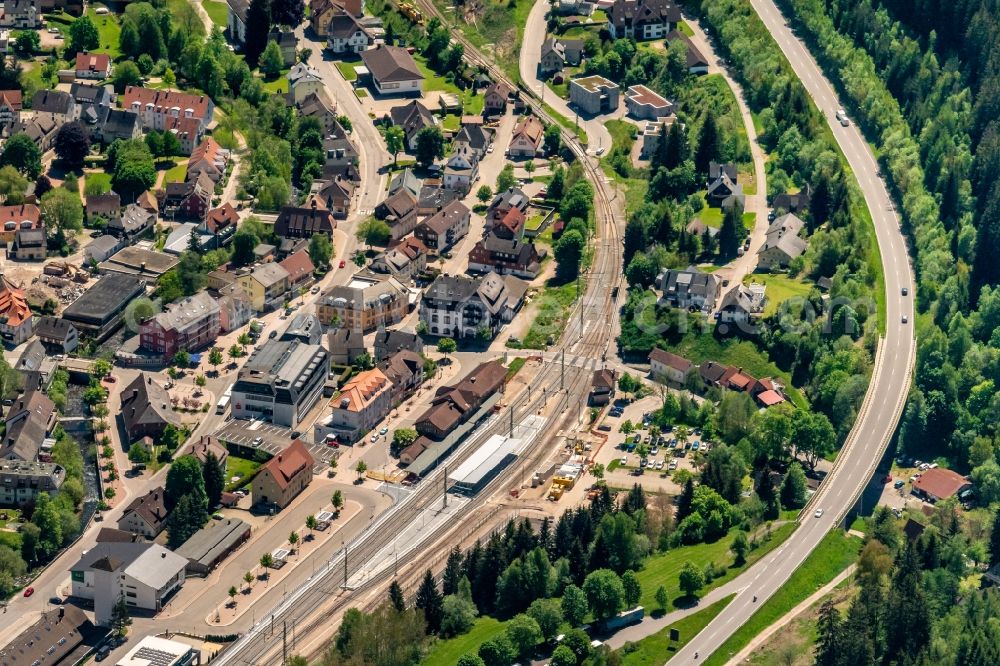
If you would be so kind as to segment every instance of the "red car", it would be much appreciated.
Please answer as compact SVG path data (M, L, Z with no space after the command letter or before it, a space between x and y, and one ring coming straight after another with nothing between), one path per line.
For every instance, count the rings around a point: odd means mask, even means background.
M339 264L339 268L344 268L346 264L345 260L340 260Z
M31 596L35 592L34 591L33 587L28 587L23 591L23 596L26 598Z

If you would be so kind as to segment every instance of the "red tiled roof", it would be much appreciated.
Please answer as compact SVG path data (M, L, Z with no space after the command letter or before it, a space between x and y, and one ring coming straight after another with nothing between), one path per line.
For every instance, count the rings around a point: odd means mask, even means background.
M76 71L109 72L110 68L110 57L106 54L92 54L81 52L76 54L76 63L75 67Z
M784 398L780 394L773 390L766 390L757 395L757 400L765 407L769 407L784 402Z
M157 90L136 86L128 86L124 94L122 106L127 109L131 108L133 103L138 103L141 111L147 104L151 104L161 113L173 107L178 107L182 113L187 109L192 109L195 117L207 119L211 99L204 95L199 96L172 90Z
M10 107L15 110L21 110L22 106L22 90L5 90L0 92L0 104Z
M297 475L314 464L314 459L301 440L295 439L290 446L263 465L265 473L269 473L281 489L285 489Z
M692 368L692 364L689 360L667 351L655 347L650 353L648 357L649 361L654 361L670 367L682 372L686 373Z
M311 261L306 250L300 250L290 255L278 264L287 271L289 275L289 282L294 283L305 278L315 270L315 267Z
M206 226L210 232L216 233L232 225L236 225L239 219L237 212L230 202L226 202L222 206L208 211L206 219Z
M934 468L926 471L917 479L913 483L913 487L929 496L939 499L946 499L954 495L970 484L968 479L951 470L943 468Z
M32 314L26 299L25 292L12 286L6 279L0 277L0 313L7 318L6 326L18 326L26 320L31 318Z

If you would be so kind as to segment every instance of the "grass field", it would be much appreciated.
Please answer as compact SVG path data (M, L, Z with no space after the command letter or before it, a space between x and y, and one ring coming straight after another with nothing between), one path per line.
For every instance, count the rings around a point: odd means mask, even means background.
M120 26L115 16L111 14L97 15L96 8L104 5L96 4L90 4L87 10L87 14L98 29L100 46L94 52L109 54L114 59L120 56L119 44Z
M164 176L163 183L176 182L184 182L187 170L187 165L186 161L181 163L177 164L168 170Z
M0 546L6 546L17 552L20 552L22 539L20 533L8 531L0 531Z
M491 617L482 617L477 619L473 627L468 633L450 639L437 641L420 663L430 666L450 666L457 663L459 658L468 653L476 653L481 643L503 632L504 626L502 622Z
M769 316L778 310L782 302L794 297L807 297L812 285L797 278L792 278L785 275L755 274L744 279L745 283L755 282L767 285L766 293L767 299L764 315Z
M91 188L100 188L101 193L107 193L111 188L111 175L103 172L87 172L85 175L85 192L91 190Z
M360 59L357 60L351 60L347 61L343 60L337 60L335 63L337 68L346 81L357 81L357 75L354 68L361 63Z
M783 586L738 630L714 653L703 663L707 666L721 665L742 648L755 636L784 615L854 562L861 548L861 539L849 536L839 531L829 533L820 544Z
M646 170L640 170L633 168L631 174L627 177L622 176L612 168L610 158L615 153L628 155L629 164L632 164L630 155L637 135L638 128L632 123L621 120L609 120L604 123L612 138L612 145L601 161L604 172L623 190L626 204L626 211L634 211L641 207L645 201L649 182L649 175Z
M456 94L460 96L463 108L463 113L467 115L478 115L482 113L484 106L484 99L481 95L477 95L471 88L463 90L433 70L427 65L426 58L418 54L413 57L417 63L418 67L425 77L423 89L425 93L436 91Z
M632 646L636 649L626 654L620 649L622 666L662 666L665 658L669 661L673 654L680 649L706 626L731 602L735 595L730 595L705 608L683 618L656 633L637 642ZM670 640L671 629L679 631L680 640L674 642Z
M566 318L572 305L577 298L577 282L572 282L564 285L547 287L538 299L539 305L535 317L523 342L523 347L534 349L544 349L550 335L557 339L565 327ZM581 282L580 288L585 290L585 284Z
M714 543L704 543L681 547L647 558L642 570L637 573L643 590L640 604L649 610L658 607L655 597L656 590L662 585L666 590L673 606L677 607L681 601L682 595L679 588L679 575L686 562L690 561L702 567L709 562L728 566L726 573L704 588L702 594L727 582L779 545L790 536L796 527L796 523L787 523L774 528L768 541L761 541L758 547L747 554L747 563L740 567L732 566L733 556L729 548L736 535L735 529L726 537Z
M545 215L541 213L533 213L527 220L525 223L525 230L532 231L537 231L540 227L545 218Z
M288 92L288 81L286 77L287 72L283 72L280 76L271 81L263 81L263 88L269 92L277 94L283 94Z
M233 490L242 486L249 480L261 465L257 462L231 455L227 457L226 466L226 473L225 477L227 490ZM236 476L240 477L240 481L232 482L231 479Z
M228 6L226 2L219 2L215 0L202 0L202 5L208 15L214 24L224 29L227 27L228 17Z

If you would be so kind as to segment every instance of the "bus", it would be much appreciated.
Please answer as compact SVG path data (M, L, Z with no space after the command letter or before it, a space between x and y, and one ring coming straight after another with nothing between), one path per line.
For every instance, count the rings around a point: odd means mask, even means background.
M217 414L224 414L230 402L231 398L232 389L232 385L230 385L223 394L220 398L217 404L216 411Z

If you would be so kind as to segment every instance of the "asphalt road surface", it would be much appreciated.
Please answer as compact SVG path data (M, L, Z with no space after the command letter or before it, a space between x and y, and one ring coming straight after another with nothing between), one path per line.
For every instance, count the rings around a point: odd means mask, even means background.
M705 658L718 648L777 590L854 504L871 475L896 427L909 388L915 348L913 329L913 274L899 222L886 187L880 176L878 165L859 129L852 123L844 128L833 116L841 105L834 90L807 49L794 35L772 0L750 0L753 6L782 50L808 92L826 118L857 179L872 217L882 258L887 299L886 331L876 362L875 372L857 421L834 468L813 498L798 530L774 555L765 559L739 577L745 584L741 592L708 626L673 657L674 663L692 663ZM901 296L904 287L910 295Z

